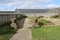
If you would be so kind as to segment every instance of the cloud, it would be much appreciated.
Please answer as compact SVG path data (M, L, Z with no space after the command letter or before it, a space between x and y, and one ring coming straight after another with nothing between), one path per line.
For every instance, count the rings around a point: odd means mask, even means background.
M45 8L44 5L46 3L54 1L55 0L0 0L0 9L5 10L9 10L13 9L14 10L16 8ZM49 8L49 5L48 6Z
M0 11L14 11L16 8L15 7L7 6L2 7L4 6L0 7Z
M3 4L3 5L8 4L6 5L10 4L9 5L11 4L20 5L25 5L36 4L48 2L54 1L52 0L0 0L0 5Z
M11 3L6 3L4 4L0 4L0 6L15 6Z
M42 6L44 2L45 3L53 1L54 0L27 0L23 1L23 0L20 2L16 3L16 7L19 8L41 8L41 4ZM17 6L17 4L18 4L18 5ZM19 7L19 5L20 5L20 6Z
M49 4L48 6L47 4L47 8L55 8L60 7L60 5L53 4Z

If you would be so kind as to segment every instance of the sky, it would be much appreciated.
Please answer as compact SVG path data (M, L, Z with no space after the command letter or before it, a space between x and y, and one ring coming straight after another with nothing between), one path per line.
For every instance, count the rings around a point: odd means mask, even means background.
M18 9L42 9L51 8L55 8L60 7L60 0L0 0L0 11L13 11L17 8Z

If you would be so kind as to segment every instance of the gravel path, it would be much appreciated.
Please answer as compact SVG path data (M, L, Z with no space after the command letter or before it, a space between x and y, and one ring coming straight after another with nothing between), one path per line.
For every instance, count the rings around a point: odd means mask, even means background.
M24 27L21 29L18 30L16 34L10 40L32 40L32 34L31 34L31 30L29 29L27 25L28 23L27 22L30 22L28 21L30 19L26 18L25 23L24 23ZM27 21L27 22L26 22Z

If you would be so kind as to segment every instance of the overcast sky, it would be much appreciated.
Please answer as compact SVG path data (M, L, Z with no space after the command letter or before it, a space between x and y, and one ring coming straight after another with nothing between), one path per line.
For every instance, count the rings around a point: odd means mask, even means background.
M38 9L47 8L51 8L60 7L60 0L0 0L0 11L10 11L11 10L12 11L16 9L16 8L21 9Z

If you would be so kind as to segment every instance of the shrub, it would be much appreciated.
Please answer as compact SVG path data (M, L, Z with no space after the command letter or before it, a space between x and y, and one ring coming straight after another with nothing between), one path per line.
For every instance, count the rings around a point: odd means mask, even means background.
M10 26L11 22L10 20L9 22L5 22L0 25L0 28L5 26L7 26L5 27Z
M24 15L21 14L17 19L17 20L22 19L27 17L28 16Z
M7 34L14 33L12 34L16 33L17 30L15 29L10 26L11 22L10 20L10 22L6 22L1 25L0 28L0 35Z
M9 34L14 33L12 34L16 33L16 29L12 28L7 28L10 26L6 27L6 26L2 28L0 28L0 35Z
M41 19L39 18L43 18L43 16L39 16L38 18Z
M46 25L48 23L50 23L50 21L45 19L41 19L38 23L39 26Z
M56 16L51 16L54 18L60 18L60 15L54 15Z
M38 24L40 27L44 24L42 22L38 22Z
M36 16L32 18L38 19L43 18L43 16Z
M17 20L21 20L25 18L27 18L27 16L26 15L22 15L22 13L19 17L14 20L15 24Z
M45 23L50 23L50 21L45 19L41 19L40 22Z

